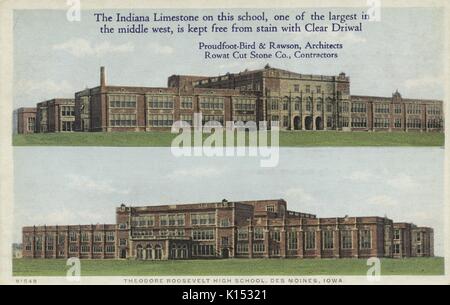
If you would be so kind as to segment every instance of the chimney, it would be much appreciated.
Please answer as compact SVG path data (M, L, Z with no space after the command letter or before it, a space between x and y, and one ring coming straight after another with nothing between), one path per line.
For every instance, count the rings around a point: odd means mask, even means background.
M105 87L106 85L106 81L105 68L106 67L102 66L100 68L100 85L101 87Z

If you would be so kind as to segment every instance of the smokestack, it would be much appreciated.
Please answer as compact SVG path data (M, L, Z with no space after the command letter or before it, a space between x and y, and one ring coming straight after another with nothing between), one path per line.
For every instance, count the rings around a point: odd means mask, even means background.
M105 87L106 85L106 81L105 68L106 67L102 66L100 68L100 85L101 87Z

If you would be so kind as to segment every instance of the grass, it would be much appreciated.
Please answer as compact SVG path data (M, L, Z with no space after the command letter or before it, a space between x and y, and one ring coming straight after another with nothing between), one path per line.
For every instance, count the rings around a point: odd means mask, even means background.
M284 131L280 133L280 146L285 147L337 146L444 146L444 133L394 132L348 132L326 131ZM56 133L40 134L18 135L13 135L13 146L101 146L124 147L170 147L172 142L176 135L169 132L113 132L109 133L103 132L83 133ZM204 134L203 139L207 138L209 134Z
M146 261L124 260L81 260L81 276L87 276L223 276L243 276L262 275L283 276L338 275L366 275L368 268L366 259L230 259L226 260L196 260L174 261ZM381 275L444 275L444 259L439 257L431 258L385 259L381 259ZM13 276L66 276L67 268L65 260L21 259L13 259Z

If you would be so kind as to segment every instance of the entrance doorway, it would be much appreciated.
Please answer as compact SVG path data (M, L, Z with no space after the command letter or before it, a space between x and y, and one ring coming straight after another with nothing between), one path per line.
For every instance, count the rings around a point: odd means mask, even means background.
M305 117L305 129L308 130L312 130L313 128L313 120L312 116L309 116Z
M316 120L315 124L316 126L316 130L323 130L323 121L321 117L317 117Z
M295 116L297 117L294 117L294 130L300 130L301 128L301 120L299 116Z
M223 248L222 251L222 258L226 259L229 258L229 249L227 248Z

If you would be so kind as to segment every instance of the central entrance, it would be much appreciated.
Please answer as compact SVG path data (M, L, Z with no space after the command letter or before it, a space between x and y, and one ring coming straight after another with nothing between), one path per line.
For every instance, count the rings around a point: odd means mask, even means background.
M312 130L313 128L313 120L312 116L309 116L305 117L305 129L308 130Z

